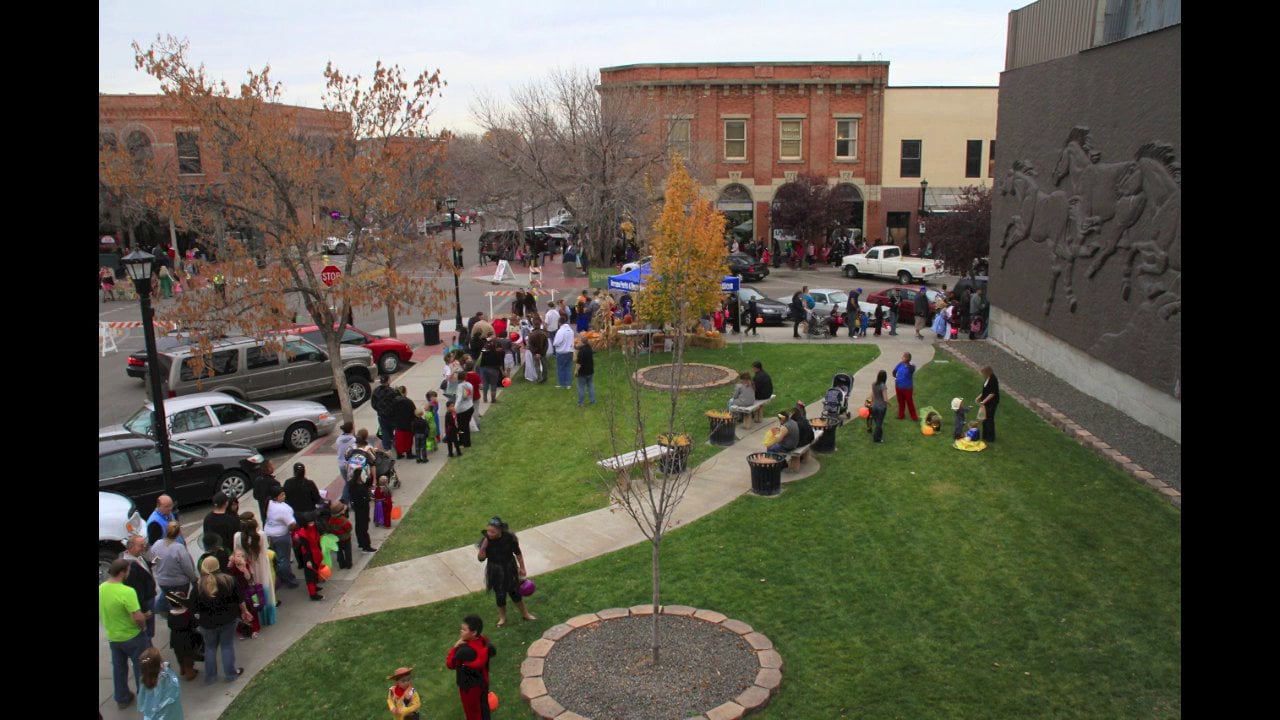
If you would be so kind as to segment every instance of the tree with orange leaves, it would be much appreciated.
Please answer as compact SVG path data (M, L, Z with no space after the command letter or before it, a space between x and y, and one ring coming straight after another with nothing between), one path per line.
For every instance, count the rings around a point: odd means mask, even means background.
M176 158L140 158L108 142L100 150L100 184L127 189L160 216L211 237L218 263L205 265L164 318L191 330L206 354L217 336L233 331L279 343L277 331L290 325L300 304L304 316L319 327L329 356L338 359L345 318L352 307L420 308L426 316L442 298L430 281L414 276L405 263L410 258L429 267L452 268L448 246L419 236L416 223L434 213L437 143L426 141L429 102L444 84L436 70L409 79L399 67L377 64L369 82L327 66L324 113L282 104L283 87L271 79L269 67L249 73L238 87L212 80L186 57L187 43L168 36L145 50L134 44L136 66L159 81L167 104L197 132L204 162L199 177L177 167ZM338 209L350 220L354 241L346 256L341 279L330 288L321 281L319 247L334 225L322 207ZM352 420L352 406L367 398L351 398L340 362L334 362L334 384L345 420Z

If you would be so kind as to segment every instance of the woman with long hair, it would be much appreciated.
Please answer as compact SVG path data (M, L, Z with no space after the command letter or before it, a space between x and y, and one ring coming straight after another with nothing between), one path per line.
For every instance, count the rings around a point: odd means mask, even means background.
M140 664L141 670L138 699L138 709L142 714L144 720L182 720L184 716L181 705L181 690L178 676L163 659L160 650L153 646L143 651Z
M887 378L887 372L883 369L878 372L875 382L872 387L872 402L871 415L874 423L873 436L873 441L877 443L883 442L883 425L887 410L887 398L886 394Z
M500 517L494 516L488 522L478 543L478 560L486 562L486 586L495 593L498 612L498 628L506 625L506 603L509 596L513 600L525 620L537 620L527 608L519 589L521 579L527 575L524 560L517 537Z
M250 622L251 616L232 577L220 571L220 565L217 557L209 556L200 563L201 577L196 584L192 598L193 609L198 613L200 632L205 642L204 659L206 685L216 682L218 672L216 663L220 646L222 651L223 670L226 682L232 682L243 674L243 668L236 665L235 650L235 630L238 618Z
M276 609L277 600L274 584L271 580L271 564L268 556L266 539L259 529L256 517L250 511L240 514L241 530L234 535L233 550L243 550L256 582L262 584L265 595L265 602L258 614L261 625L271 625L276 623Z

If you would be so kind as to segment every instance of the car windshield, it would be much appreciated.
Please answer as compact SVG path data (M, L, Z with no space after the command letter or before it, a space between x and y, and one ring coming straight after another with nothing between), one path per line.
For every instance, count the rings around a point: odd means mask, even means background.
M754 289L745 287L740 289L739 294L741 300L759 299L765 297Z
M143 407L127 420L123 424L126 429L132 432L144 435L149 435L152 427L152 418L153 414L151 408Z
M246 401L240 401L245 405L262 414L263 415L267 415L271 414L270 410L261 405L254 403Z
M828 293L828 302L838 304L845 304L848 300L848 295L842 291Z
M171 439L169 443L170 448L189 455L197 457L206 457L208 453L202 448L196 445L176 440Z

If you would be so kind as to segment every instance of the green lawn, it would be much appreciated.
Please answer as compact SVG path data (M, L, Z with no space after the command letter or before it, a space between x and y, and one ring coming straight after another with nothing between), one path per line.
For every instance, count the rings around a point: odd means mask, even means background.
M514 528L530 527L604 507L608 503L597 459L631 451L635 424L627 378L638 367L616 352L596 354L596 406L576 407L576 390L556 390L553 377L541 386L519 380L479 422L483 432L473 435L473 447L445 467L401 521L370 564L384 565L473 543L485 521L496 513ZM820 399L837 371L853 372L876 356L878 349L869 345L809 345L800 353L793 346L753 344L743 349L734 344L722 350L689 349L686 361L709 363L749 372L752 361L759 360L772 377L778 399L769 407L782 410L785 401ZM727 386L685 395L677 428L684 428L696 439L691 462L697 464L722 449L705 443L709 428L704 411L724 408L733 388ZM658 432L666 432L670 398L666 393L645 390L646 444L655 443ZM609 440L610 412L616 410L622 435L616 452ZM644 364L670 362L670 353L642 358Z
M1008 399L1000 408L1001 442L982 454L953 451L944 437L923 438L913 422L888 420L885 444L875 447L857 422L841 430L835 455L817 457L823 470L808 479L785 485L781 498L746 497L667 536L663 554L663 601L715 609L749 623L772 639L785 661L782 690L760 717L784 720L816 718L1180 718L1181 512ZM452 675L442 664L462 616L476 611L492 623L493 597L475 593L464 598L318 626L252 681L223 717L232 719L373 716L382 712L387 673L399 665L415 665L417 686L425 695L424 718L461 717ZM541 619L489 632L501 652L493 664L494 686L511 718L527 716L517 689L525 648L547 628L583 611L645 603L649 594L649 546L641 545L541 576L530 607ZM954 362L924 366L917 376L918 403L944 408L954 395L972 399L980 385L979 376ZM788 346L791 359L778 365L804 363L815 348Z

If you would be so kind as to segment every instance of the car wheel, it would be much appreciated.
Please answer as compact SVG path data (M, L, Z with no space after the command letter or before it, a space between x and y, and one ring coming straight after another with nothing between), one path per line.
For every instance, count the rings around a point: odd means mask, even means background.
M309 423L299 422L290 426L286 431L284 438L284 447L289 450L294 451L301 451L313 442L315 438L315 430Z
M238 498L246 493L248 488L248 478L244 473L237 470L232 470L225 473L219 478L218 489L224 493L228 498Z
M859 274L855 265L846 265L843 267L844 275L849 278L857 278Z
M109 576L109 569L114 560L120 557L121 550L107 547L100 547L99 552L99 584L106 581Z
M378 363L382 373L386 375L392 374L399 370L401 362L397 354L393 350L383 354L379 359Z
M907 270L903 270L898 272L897 277L900 284L906 285L912 283L912 276Z
M371 391L371 387L369 381L361 379L357 377L348 377L348 392L350 401L353 408L361 405L369 399Z
M335 246L333 250L333 254L345 255L348 249L346 244L340 243Z

